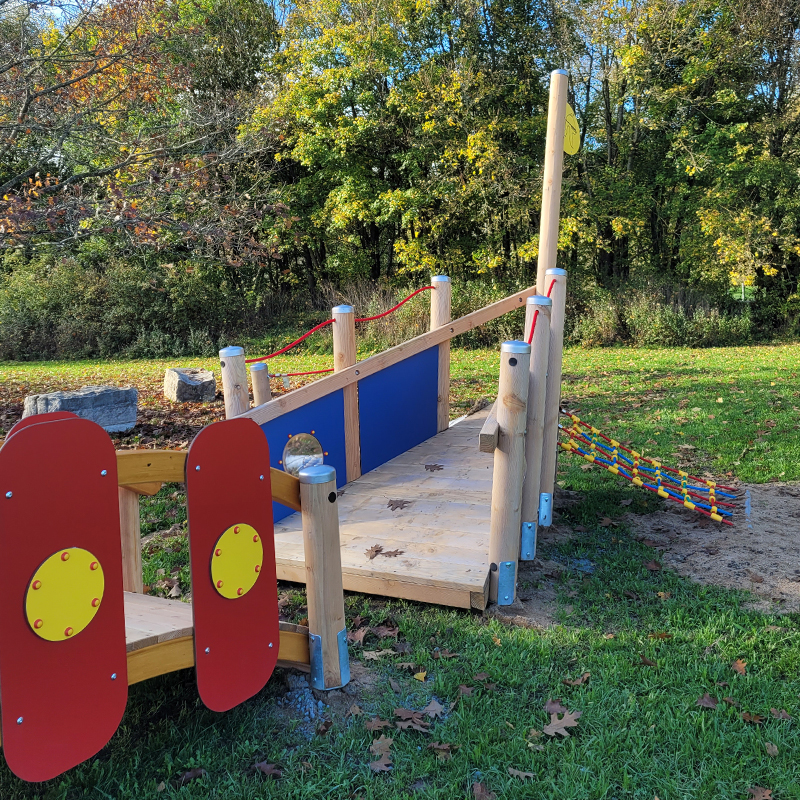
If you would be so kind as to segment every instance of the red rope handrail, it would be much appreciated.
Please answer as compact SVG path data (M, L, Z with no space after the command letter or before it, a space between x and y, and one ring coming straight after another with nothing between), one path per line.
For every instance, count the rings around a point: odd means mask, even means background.
M262 357L250 359L245 359L245 363L255 363L267 360L283 354L291 349L317 331L336 321L332 318L321 323L311 329L306 333L291 343L280 349L268 355ZM395 311L402 305L421 292L434 289L435 287L431 285L417 290L402 300L392 308L387 311L372 317L362 318L356 318L354 322L367 322L379 319L388 315ZM330 372L334 370L332 369L298 373L287 373L287 375L299 375L320 374L324 372Z
M539 309L536 309L534 313L533 319L530 332L527 340L527 344L532 344L532 341L539 312ZM551 296L552 289L556 282L556 279L552 279L549 287L546 294L548 298Z

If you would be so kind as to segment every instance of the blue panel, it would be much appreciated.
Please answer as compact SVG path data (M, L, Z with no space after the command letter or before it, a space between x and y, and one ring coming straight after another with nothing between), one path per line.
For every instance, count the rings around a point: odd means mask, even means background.
M335 468L338 487L346 484L346 474L343 391L339 390L261 425L269 443L271 467L282 469L281 461L285 444L291 436L300 433L313 433L327 454L323 460ZM295 511L273 501L274 522L278 522Z
M438 345L420 353L359 381L359 407L362 473L366 473L431 437L437 433L438 371Z

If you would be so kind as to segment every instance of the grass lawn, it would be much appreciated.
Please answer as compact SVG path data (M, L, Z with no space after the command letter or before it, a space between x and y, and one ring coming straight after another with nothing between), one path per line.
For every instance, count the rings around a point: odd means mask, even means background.
M562 512L561 526L585 528L578 536L543 548L539 555L560 563L559 624L545 631L506 626L482 615L352 594L346 598L348 625L397 625L402 653L369 660L364 653L389 648L395 641L367 633L363 647L351 647L351 661L364 664L362 688L354 699L364 714L334 719L329 732L315 734L277 709L286 686L277 676L260 695L226 715L211 713L199 703L191 670L131 686L127 713L117 734L98 756L46 785L23 785L0 763L0 798L232 798L512 798L677 800L770 798L800 800L800 615L769 617L747 609L747 593L693 584L669 571L649 571L643 564L657 556L623 527L600 527L599 520L627 512L656 513L660 503L600 470L583 471L579 459L560 459L558 484L579 494L579 501ZM800 480L800 437L798 433L800 345L715 350L569 350L565 357L564 402L598 427L665 461L748 482ZM132 381L143 390L143 406L160 414L157 392L166 362L109 362L105 363L0 365L0 398L9 428L22 394L54 384ZM453 351L453 414L457 417L496 386L498 354L493 351ZM445 708L442 717L430 721L430 733L388 728L392 769L374 774L370 746L382 733L365 729L366 719L395 720L394 709L423 710L434 697ZM143 533L184 523L183 493L173 485L143 505ZM189 584L185 536L178 527L175 547L146 550L145 581L157 581L156 569L180 569L181 585ZM580 716L567 737L545 733L550 717L544 706L552 698ZM331 357L302 355L279 362L277 369L323 368ZM289 590L287 613L296 620L304 613L302 590ZM281 778L265 776L252 766L265 761L281 768ZM707 693L718 700L716 708L699 707L696 700ZM206 773L179 786L181 775L201 767ZM742 675L731 667L735 661L747 662ZM432 742L451 745L450 750L428 748ZM458 656L436 659L445 649Z

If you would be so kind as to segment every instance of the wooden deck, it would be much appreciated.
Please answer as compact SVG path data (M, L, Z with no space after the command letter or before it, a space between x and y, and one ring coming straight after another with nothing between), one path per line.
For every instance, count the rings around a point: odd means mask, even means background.
M347 485L339 499L340 535L344 589L464 608L484 609L487 603L489 570L488 549L493 456L478 451L479 432L488 413L487 409L468 418ZM300 514L296 513L274 525L278 579L305 583L305 567ZM377 544L386 552L400 550L400 555L368 557L367 551ZM390 508L390 501L406 501L404 507Z

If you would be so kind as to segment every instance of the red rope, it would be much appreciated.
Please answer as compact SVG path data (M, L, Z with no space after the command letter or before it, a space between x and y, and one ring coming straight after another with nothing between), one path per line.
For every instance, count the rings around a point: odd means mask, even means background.
M356 318L354 322L367 322L376 320L384 317L395 311L412 298L423 291L429 290L433 290L435 287L431 285L420 288L405 298L392 308L385 312L374 316L363 318Z
M556 282L556 279L552 279L546 295L549 298L551 295L552 290Z
M527 344L531 344L534 334L537 318L539 313L539 309L535 309L533 319L530 332L527 340Z
M251 359L246 359L244 363L254 363L264 361L285 353L310 336L310 335L324 327L334 322L333 318L328 320L317 325L302 336L293 342L281 349L263 357Z

